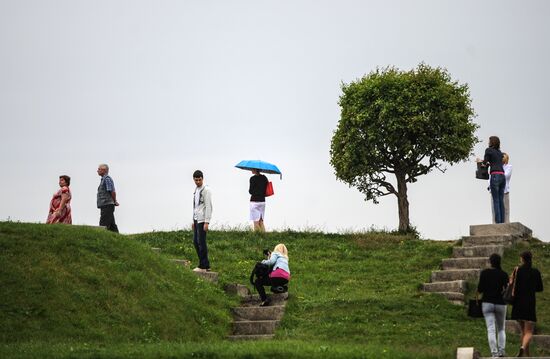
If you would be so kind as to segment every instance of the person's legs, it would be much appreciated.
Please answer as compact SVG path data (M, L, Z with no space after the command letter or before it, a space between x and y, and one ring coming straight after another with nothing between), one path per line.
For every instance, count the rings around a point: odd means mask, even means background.
M265 232L265 228L263 218L262 218L258 221L259 229L261 232Z
M497 347L498 355L502 356L505 354L506 338L505 325L507 305L495 305L495 320L497 339Z
M505 193L504 196L504 208L505 214L504 219L504 223L510 223L510 198L509 193Z
M505 219L504 195L505 183L505 176L503 175L499 175L500 178L501 176L498 193L500 210L500 222L498 223L504 223Z
M267 298L267 297L264 286L267 285L272 285L271 279L267 276L266 277L260 278L256 278L254 285L259 295L262 302L266 302Z
M200 267L200 257L199 240L198 225L197 221L194 221L193 232L193 244L195 248L197 253L197 257L199 258L199 263L198 267Z
M208 251L207 247L206 238L207 233L204 230L204 221L203 223L199 223L195 226L197 227L198 241L199 268L206 269L210 269L210 265L208 257Z
M100 221L99 225L102 226L106 227L106 229L110 231L117 232L118 234L118 228L115 222L114 213L115 206L113 205L108 205L100 208Z
M496 224L501 223L501 198L499 194L501 185L501 177L503 178L505 177L501 175L495 174L491 175L490 184L491 193L493 201L494 213L495 220Z
M517 357L519 357L523 356L524 352L523 341L525 333L525 321L521 320L519 320L517 321L520 327L520 349L518 354Z
M486 324L487 329L488 341L492 357L496 357L498 355L498 351L496 338L495 319L495 305L491 303L487 303L483 302L482 305L482 309Z
M522 347L524 348L524 352L526 356L530 356L529 349L530 342L532 338L534 330L535 323L533 322L528 321L524 321L522 340Z

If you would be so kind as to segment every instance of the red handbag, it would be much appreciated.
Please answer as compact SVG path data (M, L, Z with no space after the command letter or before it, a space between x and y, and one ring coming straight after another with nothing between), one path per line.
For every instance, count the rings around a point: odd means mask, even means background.
M268 197L274 195L274 191L273 186L271 181L269 181L266 187L265 196Z

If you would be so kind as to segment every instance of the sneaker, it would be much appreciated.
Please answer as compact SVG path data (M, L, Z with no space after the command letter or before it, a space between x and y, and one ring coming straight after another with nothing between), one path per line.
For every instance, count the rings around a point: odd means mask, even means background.
M261 307L269 306L270 302L269 298L267 299L260 304Z
M202 269L202 268L197 267L192 270L195 272L204 272L208 271L206 269Z

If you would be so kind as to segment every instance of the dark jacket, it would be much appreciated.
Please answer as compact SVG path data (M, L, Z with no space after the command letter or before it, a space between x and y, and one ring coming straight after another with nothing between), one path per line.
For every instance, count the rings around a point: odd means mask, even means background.
M490 147L486 149L484 157L484 162L485 164L490 166L490 173L497 172L503 172L504 174L503 163L503 155L501 151L497 149Z
M481 272L477 292L483 293L482 302L504 305L505 304L502 297L502 292L508 282L508 274L501 269L493 268L485 269Z
M265 194L268 181L267 177L261 174L259 175L255 175L250 178L250 183L249 192L251 195L250 202L265 202Z

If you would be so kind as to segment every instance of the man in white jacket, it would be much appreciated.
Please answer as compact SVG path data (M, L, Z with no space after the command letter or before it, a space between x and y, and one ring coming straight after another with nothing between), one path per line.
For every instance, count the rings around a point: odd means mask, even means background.
M203 272L210 271L210 264L208 258L208 252L206 240L206 236L212 212L212 206L211 193L208 187L203 182L203 175L202 171L198 170L193 173L193 177L196 187L194 194L193 209L193 241L199 259L199 263L197 267L192 270L196 272Z

